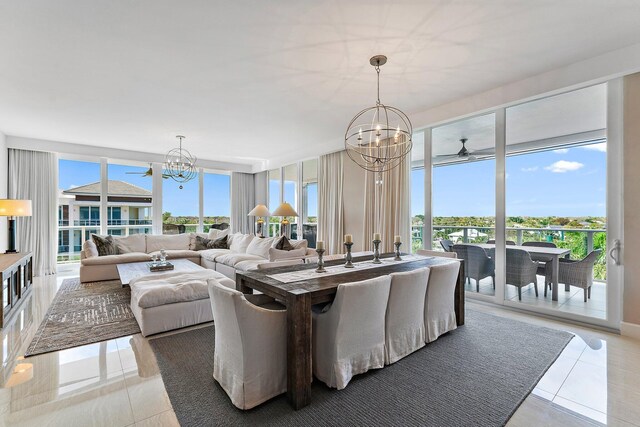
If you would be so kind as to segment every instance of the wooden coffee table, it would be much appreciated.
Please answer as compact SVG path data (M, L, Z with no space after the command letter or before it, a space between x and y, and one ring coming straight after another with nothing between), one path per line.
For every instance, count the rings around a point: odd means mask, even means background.
M149 261L130 263L117 264L118 273L123 287L129 285L130 281L137 277L149 275L157 275L170 272L181 272L198 271L206 269L186 259L177 259L168 261L174 265L174 269L165 271L151 272L148 265Z

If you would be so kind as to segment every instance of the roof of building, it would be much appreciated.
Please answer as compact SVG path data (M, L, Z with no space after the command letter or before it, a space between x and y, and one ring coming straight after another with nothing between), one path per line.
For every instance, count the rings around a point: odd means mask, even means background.
M148 197L152 196L152 192L148 190L126 182L117 180L108 180L108 195L127 196L131 196ZM68 195L100 195L101 187L100 181L88 184L71 188L63 191L63 194Z

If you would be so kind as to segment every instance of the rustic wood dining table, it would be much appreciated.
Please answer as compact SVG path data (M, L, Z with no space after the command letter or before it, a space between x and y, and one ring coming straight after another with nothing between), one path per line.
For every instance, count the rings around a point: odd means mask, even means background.
M431 257L416 257L416 260L408 262L386 263L380 266L361 270L345 268L343 273L324 276L300 281L285 283L270 276L280 273L287 273L317 268L315 263L236 273L236 289L244 293L249 294L256 290L274 298L286 306L287 314L287 396L292 406L297 410L311 403L312 362L312 305L333 301L338 285L344 283L365 280L383 275L451 262L451 258ZM455 312L458 325L464 325L464 279L461 266L455 290ZM325 267L344 264L344 260L326 261ZM372 256L355 257L353 262L370 261ZM385 254L381 258L392 258L394 254ZM462 264L463 260L454 260Z

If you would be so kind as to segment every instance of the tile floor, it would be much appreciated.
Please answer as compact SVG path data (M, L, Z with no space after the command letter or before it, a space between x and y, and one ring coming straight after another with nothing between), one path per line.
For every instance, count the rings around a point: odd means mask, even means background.
M23 360L19 356L27 347L63 279L77 276L77 266L60 267L59 275L37 279L29 301L2 331L2 361L0 397L0 425L15 426L174 426L178 425L147 339L137 335L33 357ZM555 321L476 302L469 302L468 307L496 315L572 332L576 336L510 420L508 426L586 426L591 425L640 426L640 342L605 332Z

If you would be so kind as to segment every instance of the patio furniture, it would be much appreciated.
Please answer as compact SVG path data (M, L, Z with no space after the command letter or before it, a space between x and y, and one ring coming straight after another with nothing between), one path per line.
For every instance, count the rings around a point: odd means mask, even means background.
M456 258L457 258L457 254L454 252L446 252L430 250L423 249L419 249L415 252L419 255L430 257Z
M464 268L464 273L469 282L471 278L476 279L476 291L479 292L479 281L487 277L491 277L493 282L493 286L495 290L495 267L493 259L489 257L483 248L470 244L457 244L452 246L452 250L457 253L459 259L464 259L465 263Z
M595 263L603 251L598 249L593 251L581 260L560 259L558 277L558 282L566 285L578 287L584 289L584 302L587 302L587 298L591 298L591 287L593 283L593 269ZM545 279L547 282L551 279L548 273Z
M518 297L521 302L522 293L521 288L530 284L534 284L536 298L538 296L537 279L536 275L539 264L531 259L531 255L527 251L523 249L507 248L506 253L506 284L514 286L518 288ZM493 247L490 251L491 258L495 258L495 250Z
M445 252L451 252L452 250L453 242L450 240L446 239L442 239L441 241L440 239L440 243Z
M538 268L537 275L544 276L546 277L546 272L551 270L552 266L551 265L553 258L549 256L531 254L532 260L537 261L541 263ZM523 242L521 246L530 247L540 247L557 248L557 245L555 243L543 241L530 241L528 242ZM547 286L551 291L552 285L550 281L545 280L544 292L544 296L547 297Z
M506 245L516 246L516 242L508 240L506 240ZM491 239L487 241L487 244L495 244L495 240L493 239Z

